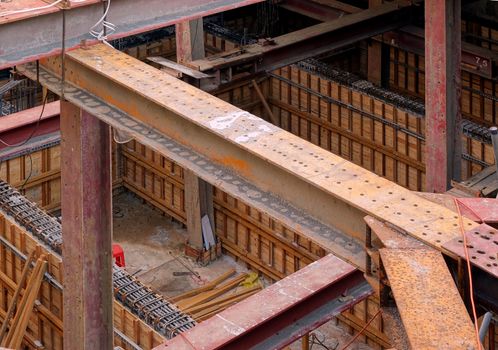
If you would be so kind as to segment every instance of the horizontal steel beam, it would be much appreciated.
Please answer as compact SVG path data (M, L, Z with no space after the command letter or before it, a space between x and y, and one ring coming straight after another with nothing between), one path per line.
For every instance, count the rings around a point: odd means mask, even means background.
M377 7L341 17L277 37L265 42L245 46L237 52L233 52L229 55L222 53L205 59L193 61L188 65L202 71L216 70L248 63L253 63L257 71L268 71L300 61L377 35L404 25L409 21L412 1L398 0Z
M1 117L0 134L0 151L4 150L8 148L8 151L13 151L12 146L20 146L24 144L25 140L30 139L36 139L36 137L53 133L59 131L59 118L60 110L59 101L48 103L44 106L39 106ZM0 162L4 156L0 154Z
M206 350L219 349L280 349L300 338L372 294L373 290L364 279L361 272L332 255L328 255L229 308L176 337L155 348L155 350L181 350L202 349Z
M66 49L73 49L79 47L82 40L89 40L94 39L89 33L90 29L102 17L105 3L101 1L87 0L82 3L76 2L69 8L64 10L54 7L32 12L27 12L16 14L4 14L10 10L16 10L41 6L47 6L46 2L39 0L19 0L2 4L0 14L0 69L11 67L15 65L61 53L63 30L63 11L66 24L64 36ZM108 36L109 40L120 38L153 30L184 21L198 18L263 1L260 0L181 0L113 0L106 20L116 25L116 31Z
M338 8L331 6L337 2L330 3L326 0L320 0L308 2L301 2L297 0L287 0L280 3L280 6L297 13L316 19L323 22L339 17L345 14L357 13L363 11L361 8L349 5ZM488 78L493 78L497 73L492 69L498 60L498 54L488 49L464 42L462 42L462 56L461 69L468 72L475 73ZM382 34L373 38L384 43L424 56L425 55L424 36L424 29L410 25L406 25L395 31L387 31Z
M374 174L228 103L197 89L123 53L103 45L72 51L66 55L66 81L65 98L115 127L130 133L138 140L197 174L201 178L226 192L267 213L291 229L299 231L327 250L360 268L364 268L365 256L362 245L365 229L363 218L367 214L388 222L424 242L439 249L442 244L459 236L458 219L453 211L421 198L404 188ZM42 61L39 73L40 82L56 93L60 93L60 58L53 58ZM36 78L36 65L30 64L19 69L30 78ZM478 224L464 219L465 228L471 229Z

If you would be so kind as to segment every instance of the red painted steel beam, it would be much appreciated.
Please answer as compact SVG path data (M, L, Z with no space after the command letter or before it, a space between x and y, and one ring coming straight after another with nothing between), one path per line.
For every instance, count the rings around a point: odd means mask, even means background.
M112 307L113 303L111 245L112 247L111 170L110 129L105 123L68 102L61 102L61 116L62 150L61 159L62 227L64 244L62 249L63 261L63 279L64 283L63 308L64 348L77 350L112 349L113 341Z
M180 350L245 349L279 349L291 343L353 305L371 295L373 291L363 277L362 273L347 263L332 255L328 255L265 289L216 315L177 337L155 348L155 350Z
M460 113L461 73L459 64L461 60L461 20L460 16L461 0L425 0L425 38L426 42L425 51L426 131L426 192L445 192L450 186L452 179L459 180L461 169L461 143L459 127L461 117Z
M43 106L39 106L9 115L8 116L0 117L0 141L0 150L10 147L2 143L4 142L10 145L17 145L23 142L30 137L34 138L38 136L50 134L59 130L59 120L60 108L59 101L47 103L41 116Z
M57 7L52 7L37 11L17 13L10 12L31 8L46 7L47 3L41 0L19 0L0 4L0 69L6 68L61 53L62 36L62 10ZM110 40L138 34L221 12L263 1L262 0L113 0L107 19L116 26L116 31L108 36ZM71 7L64 11L66 20L65 39L67 51L79 47L82 40L88 40L88 44L97 43L89 34L90 29L101 17L104 9L102 1L86 0L82 2L71 2Z

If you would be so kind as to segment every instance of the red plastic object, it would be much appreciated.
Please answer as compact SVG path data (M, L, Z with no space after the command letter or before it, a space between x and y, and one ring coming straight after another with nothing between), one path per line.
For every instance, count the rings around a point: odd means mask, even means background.
M113 257L115 260L116 265L120 267L125 267L125 259L124 252L122 248L119 244L114 244L112 245L113 253Z

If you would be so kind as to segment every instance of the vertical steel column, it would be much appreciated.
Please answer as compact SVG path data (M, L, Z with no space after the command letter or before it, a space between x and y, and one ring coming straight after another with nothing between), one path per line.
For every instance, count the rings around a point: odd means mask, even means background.
M191 33L189 21L186 21L175 24L176 39L176 43L177 63L183 63L192 61L192 54Z
M108 126L103 122L68 102L61 101L61 124L62 139L61 170L62 176L62 211L64 288L63 301L64 349L112 349L113 341L112 306L113 301L112 288L112 263L111 256L112 234L112 206L110 131Z
M445 192L449 187L452 179L459 180L461 176L461 161L460 118L461 73L460 69L461 53L461 0L425 0L425 78L426 122L426 192Z

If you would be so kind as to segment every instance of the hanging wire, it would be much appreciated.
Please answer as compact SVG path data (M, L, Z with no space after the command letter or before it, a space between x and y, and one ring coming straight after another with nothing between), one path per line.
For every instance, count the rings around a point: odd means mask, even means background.
M106 20L111 4L111 0L107 0L107 5L103 15L90 29L89 33L95 38L108 46L113 47L107 40L109 35L110 35L116 31L116 25ZM97 29L101 26L101 30Z

